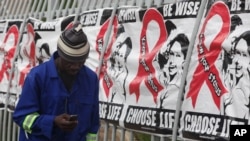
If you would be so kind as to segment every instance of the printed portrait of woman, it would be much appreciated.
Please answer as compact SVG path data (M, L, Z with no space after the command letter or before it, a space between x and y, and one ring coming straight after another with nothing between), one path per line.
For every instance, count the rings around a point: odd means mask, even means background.
M123 26L121 24L118 28L118 31L116 40L113 46L113 47L110 59L110 66L108 72L108 73L112 80L114 85L113 86L111 89L111 94L109 97L108 101L111 102L120 103L124 103L126 99L126 94L125 85L128 74L127 63L127 59L131 51L132 47L132 43L131 39L125 31Z
M177 100L182 76L184 65L185 60L189 43L189 39L188 38L185 34L181 33L175 36L172 40L170 40L166 47L165 51L158 54L158 61L160 68L160 72L159 79L162 85L163 83L164 85L164 90L158 95L157 102L157 108L164 109L170 109L175 110L176 108L176 104Z
M225 79L226 86L228 89L229 93L224 103L225 113L227 116L240 118L248 120L249 119L250 101L249 102L250 96L250 87L249 89L250 76L250 31L246 31L244 32L238 36L234 37L232 42L231 43L231 50L230 50L228 58L229 58Z

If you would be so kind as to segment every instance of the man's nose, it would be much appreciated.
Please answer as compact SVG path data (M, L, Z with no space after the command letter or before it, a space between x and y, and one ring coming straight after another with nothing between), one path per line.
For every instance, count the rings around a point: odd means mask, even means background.
M82 67L83 64L81 63L72 63L70 66L70 68L74 69L78 69Z

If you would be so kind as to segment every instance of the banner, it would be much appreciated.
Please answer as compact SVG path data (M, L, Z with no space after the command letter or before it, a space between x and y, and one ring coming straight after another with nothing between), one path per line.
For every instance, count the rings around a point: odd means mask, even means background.
M139 130L145 132L160 134L164 136L168 136L172 134L176 105L185 59L194 25L201 1L187 1L189 2L172 3L161 6L163 7L145 9L136 7L119 7L113 23L113 30L115 36L111 35L110 44L106 50L102 70L100 75L103 80L99 82L101 87L100 94L100 114L102 119L123 127L135 130ZM118 33L115 35L116 29Z
M11 73L15 59L15 55L16 49L18 46L18 42L20 38L20 32L19 32L21 25L24 22L21 20L4 20L0 21L0 59L0 106L0 110L4 108L5 108L5 104L9 103L13 103L17 100L13 99L13 95L15 95L16 94L12 91L16 89L15 76L16 75ZM10 94L8 96L7 93L9 90ZM9 108L12 106L8 106Z
M20 33L19 29L23 21L14 20L12 21L7 20L0 22L1 24L1 39L1 54L4 59L2 59L2 65L0 75L0 86L1 90L0 95L0 108L4 108L6 103L8 110L12 112L15 108L16 103L21 92L22 86L26 76L29 73L30 69L48 60L57 47L57 40L62 30L64 30L73 20L75 16L68 16L48 22L44 22L31 18L25 24L23 33ZM11 79L10 74L12 68L14 68L13 75ZM11 82L10 87L9 94L7 94L8 86ZM20 38L20 43L21 44L17 45L19 39ZM13 61L15 65L12 66ZM19 46L18 50L15 49ZM14 56L16 52L17 56ZM21 35L22 37L18 37Z
M201 5L201 0L190 0L173 3L167 3L157 7L145 8L133 6L119 6L113 18L112 14L113 8L107 8L85 11L77 16L89 40L90 48L90 54L85 64L99 75L99 93L100 119L131 130L171 137L174 126L177 101L183 75L184 66L187 60L187 53L191 42L194 42L190 63L185 83L178 129L178 137L183 139L198 140L229 140L229 128L231 124L249 124L250 70L250 41L250 23L248 19L250 11L250 4L245 0L231 1L209 1L206 6L205 12L201 19L196 19ZM4 108L7 103L8 110L13 111L18 100L26 76L32 68L48 60L57 48L57 39L62 31L72 25L74 15L64 17L46 22L31 18L25 24L25 31L19 36L21 21L17 20L13 21L5 20L0 21L0 57L5 58L0 61L0 109ZM15 61L14 76L10 77L9 71L12 67L11 61ZM21 39L17 56L13 59L18 39ZM198 33L194 33L196 21L200 21ZM11 81L10 95L6 95L8 88L9 81ZM191 40L192 33L196 35L194 41Z
M182 112L180 132L184 138L189 138L197 140L229 140L230 126L232 124L246 125L249 124L249 100L250 94L249 76L250 54L249 50L250 44L250 27L249 29L250 22L247 17L249 17L250 4L245 1L235 1L225 2L221 1L215 2L209 1L206 12L203 17L198 34L197 35L188 73L184 99L182 107Z

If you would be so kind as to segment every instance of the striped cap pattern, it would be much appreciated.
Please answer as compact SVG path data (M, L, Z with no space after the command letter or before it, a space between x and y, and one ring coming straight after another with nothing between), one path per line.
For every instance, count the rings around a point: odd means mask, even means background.
M81 24L78 22L77 22L70 28L69 28L62 32L57 42L57 48L59 56L66 60L70 62L81 62L85 60L88 56L90 47L86 34L83 32Z

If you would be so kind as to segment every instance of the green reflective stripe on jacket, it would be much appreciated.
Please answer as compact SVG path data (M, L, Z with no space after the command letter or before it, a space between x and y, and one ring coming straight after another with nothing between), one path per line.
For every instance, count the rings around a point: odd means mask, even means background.
M97 134L89 133L87 135L87 141L96 141L97 137Z
M32 132L31 128L33 124L33 123L35 120L39 115L38 113L33 113L31 114L26 116L24 121L23 124L23 128L26 132L31 133Z

